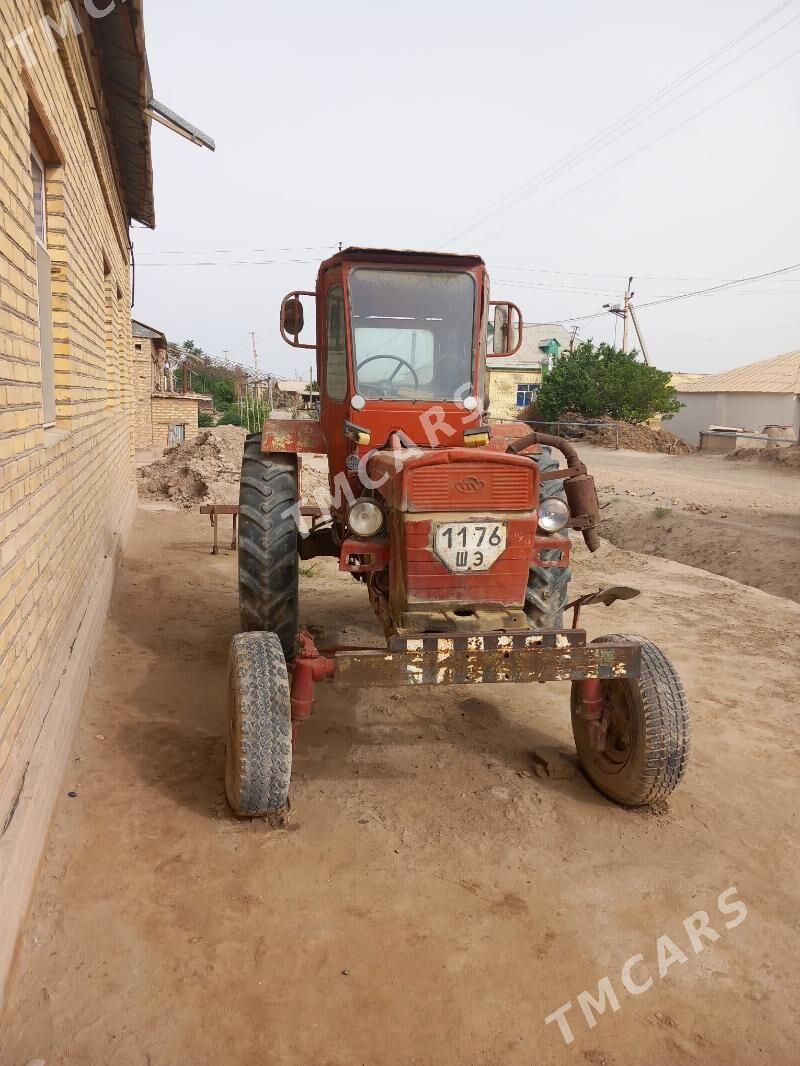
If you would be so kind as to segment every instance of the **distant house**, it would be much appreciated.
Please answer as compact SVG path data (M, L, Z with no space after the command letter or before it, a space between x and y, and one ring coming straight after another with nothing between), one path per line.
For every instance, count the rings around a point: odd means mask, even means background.
M276 381L277 392L275 396L276 403L280 405L282 401L284 406L290 406L295 402L305 409L320 401L318 389L312 388L308 380L290 380L286 379Z
M170 366L167 348L167 339L164 333L134 319L131 324L134 381L135 443L138 450L164 449L196 436L198 429L198 413L201 405L207 406L211 398L205 395L188 391L183 388L184 382L175 379L174 368Z
M761 433L766 431L775 436L790 436L796 439L800 436L800 351L749 364L720 374L704 376L695 382L678 385L678 400L685 405L665 426L691 444L698 443L700 434L713 426L737 429L744 432Z
M487 356L486 388L489 399L489 413L492 418L515 419L535 399L542 382L542 366L560 354L570 344L570 333L563 325L550 323L524 323L522 347L515 355L508 357Z

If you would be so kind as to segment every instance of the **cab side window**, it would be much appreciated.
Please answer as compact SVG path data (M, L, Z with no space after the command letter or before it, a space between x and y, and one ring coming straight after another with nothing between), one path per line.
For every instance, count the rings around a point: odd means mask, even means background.
M347 366L345 306L342 287L337 286L330 290L327 297L326 309L326 389L329 400L344 401L347 393Z

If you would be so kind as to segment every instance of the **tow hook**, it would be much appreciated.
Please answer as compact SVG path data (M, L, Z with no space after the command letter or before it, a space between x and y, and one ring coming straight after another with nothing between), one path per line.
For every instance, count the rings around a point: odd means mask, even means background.
M603 707L602 686L600 679L596 678L588 678L580 681L581 708L580 712L581 716L587 724L587 731L590 744L594 750L602 752L605 748L609 722L608 711Z

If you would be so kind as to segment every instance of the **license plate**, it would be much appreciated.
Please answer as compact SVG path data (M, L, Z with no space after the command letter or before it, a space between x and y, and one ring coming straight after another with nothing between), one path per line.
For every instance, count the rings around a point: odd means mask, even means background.
M507 540L507 532L505 523L485 522L470 522L466 523L446 523L436 524L434 530L434 552L450 572L459 573L480 572L488 570L505 551Z

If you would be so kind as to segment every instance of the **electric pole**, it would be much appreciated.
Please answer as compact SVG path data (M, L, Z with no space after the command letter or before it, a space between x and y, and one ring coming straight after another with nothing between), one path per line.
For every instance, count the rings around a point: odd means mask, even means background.
M633 277L629 277L628 285L624 296L623 315L623 334L622 351L627 353L628 349L629 313L633 293L631 289Z
M622 306L605 304L604 308L617 317L623 319L623 332L622 351L627 353L628 349L629 325L629 319L633 324L645 364L650 365L647 350L633 304L633 298L635 294L632 289L633 276L628 279L628 285L624 297Z
M255 332L251 332L252 346L255 373L258 374L258 356L256 346L256 336Z
M570 353L574 352L574 348L579 328L578 326L574 326L572 330L570 339L569 348Z
M647 349L645 343L635 311L632 302L629 305L629 312L634 325L640 348L645 364L649 366L650 364Z

